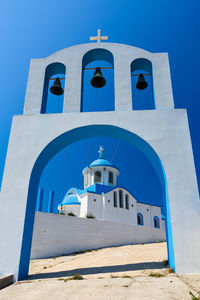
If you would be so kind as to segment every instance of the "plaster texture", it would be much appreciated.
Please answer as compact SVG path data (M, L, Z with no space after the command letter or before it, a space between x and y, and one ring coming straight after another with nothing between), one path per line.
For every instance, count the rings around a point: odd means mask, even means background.
M77 114L77 113L43 115L15 116L13 121L6 162L5 169L0 197L1 204L0 217L2 225L0 228L1 239L0 258L0 268L2 273L14 273L17 279L19 265L24 227L24 223L30 178L33 167L37 158L45 147L54 139L58 136L74 128L81 126L97 124L112 125L125 129L136 134L146 141L156 152L161 159L165 172L167 178L173 242L176 268L176 272L181 273L198 273L200 269L200 262L199 258L200 246L198 242L200 231L200 205L194 164L187 117L185 110L161 110L157 111L102 112Z
M170 243L170 259L174 254L176 273L200 273L200 261L199 257L200 249L199 239L200 233L200 203L186 110L174 110L168 58L166 53L154 54L141 49L126 45L106 43L89 43L62 50L44 59L35 59L31 62L23 116L15 116L13 119L0 197L0 239L1 243L0 252L0 274L14 274L14 280L26 277L28 271L37 189L40 176L45 165L62 147L81 139L100 135L120 138L125 140L127 134L129 134L129 142L146 154L154 167L161 162L166 178L165 186L167 190L164 196L167 205L168 233L168 246ZM109 112L80 113L81 101L82 61L84 55L89 51L94 49L104 49L110 51L114 58L115 96L115 111ZM131 86L130 65L136 58L144 58L152 61L154 92L155 96L156 110L132 111ZM40 114L42 101L46 67L52 63L63 63L66 67L66 75L63 114ZM163 172L159 176L163 180Z
M147 227L154 227L154 217L158 217L159 223L161 226L161 207L155 206L146 205L146 204L137 203L136 199L126 190L122 188L115 188L115 189L102 195L99 195L91 192L78 196L79 202L81 203L80 208L80 213L77 213L77 207L74 205L65 205L61 208L65 210L65 213L72 211L76 216L85 218L87 214L91 214L98 220L103 220L117 222L119 223L137 225L137 215L138 213L142 214L143 225ZM119 191L122 191L122 207L120 207ZM125 197L128 195L128 209L126 207ZM116 207L114 204L114 193L116 196Z
M80 112L81 104L81 93L82 71L82 60L84 55L89 51L95 49L104 49L110 51L114 58L115 110L132 110L131 76L131 63L138 58L144 58L150 60L152 65L155 99L157 109L169 109L174 107L174 106L168 57L168 53L151 53L142 49L127 45L112 43L91 43L87 44L83 44L67 48L59 51L43 59L32 59L31 61L27 87L24 109L24 114L39 114L41 110L41 105L45 75L45 71L48 65L57 62L64 64L66 68L66 74L63 112Z
M95 219L86 219L74 217L53 214L38 212L36 212L35 217L31 255L31 259L52 257L84 250L101 248L111 246L152 242L165 241L165 235L160 229L150 228L139 226L124 224L120 224L115 222L94 220Z

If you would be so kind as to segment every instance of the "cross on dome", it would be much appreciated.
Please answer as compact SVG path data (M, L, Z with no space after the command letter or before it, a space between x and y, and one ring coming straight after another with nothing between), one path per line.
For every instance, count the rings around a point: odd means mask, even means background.
M101 31L102 30L98 29L97 34L97 36L94 36L90 37L90 40L96 40L98 44L99 42L100 44L101 40L108 40L108 36L101 36Z
M101 145L100 148L98 152L99 154L99 158L103 159L101 158L103 158L103 153L104 149Z

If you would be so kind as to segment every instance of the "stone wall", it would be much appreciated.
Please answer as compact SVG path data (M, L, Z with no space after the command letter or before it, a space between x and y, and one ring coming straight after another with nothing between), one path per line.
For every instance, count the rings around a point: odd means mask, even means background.
M165 240L165 234L159 229L118 223L107 221L98 221L94 219L87 219L41 212L36 212L35 217L34 229L31 253L31 259L39 258L43 258L65 254L67 254L82 250L99 248L118 245L129 244L153 242L161 241Z

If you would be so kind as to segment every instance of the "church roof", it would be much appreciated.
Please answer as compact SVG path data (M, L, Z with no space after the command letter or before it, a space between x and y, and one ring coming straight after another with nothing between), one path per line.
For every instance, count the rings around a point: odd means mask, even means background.
M91 185L83 190L75 188L72 188L68 190L67 194L72 194L72 193L76 194L80 196L86 193L90 193L99 194L97 195L105 194L109 192L118 188L122 189L128 192L128 190L121 186L109 186L101 184L96 183L92 185Z
M69 191L68 191L65 196L63 200L58 206L58 207L66 205L79 205L81 204L78 199L78 197L74 194L69 193Z

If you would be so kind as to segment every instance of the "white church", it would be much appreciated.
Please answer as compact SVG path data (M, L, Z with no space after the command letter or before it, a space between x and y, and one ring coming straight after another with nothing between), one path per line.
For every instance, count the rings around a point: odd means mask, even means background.
M58 210L60 214L73 214L78 217L85 218L94 218L103 221L109 221L154 228L157 228L165 232L165 223L164 218L161 213L161 207L157 206L138 203L136 199L124 188L118 185L119 170L107 160L103 158L103 147L100 145L99 158L91 163L90 165L84 168L82 172L84 177L84 188L83 190L75 188L68 190L62 202L58 206Z

